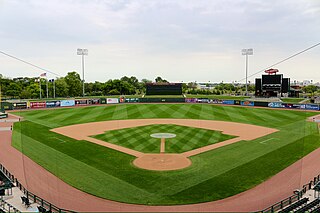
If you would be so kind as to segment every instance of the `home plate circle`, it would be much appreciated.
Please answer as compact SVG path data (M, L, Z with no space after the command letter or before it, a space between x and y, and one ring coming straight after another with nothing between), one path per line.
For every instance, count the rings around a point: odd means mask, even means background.
M165 171L182 169L187 167L191 165L191 160L184 156L180 154L173 154L162 153L158 154L145 154L140 157L136 158L133 162L134 165L140 168L150 170Z

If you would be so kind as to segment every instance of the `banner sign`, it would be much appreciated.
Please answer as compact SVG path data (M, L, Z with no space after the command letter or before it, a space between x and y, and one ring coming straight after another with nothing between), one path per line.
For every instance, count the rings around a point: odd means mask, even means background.
M107 104L118 104L119 103L119 99L117 98L107 98Z
M224 100L223 99L222 104L233 105L234 105L234 100Z
M197 103L197 98L186 98L185 101L187 103Z
M48 101L47 100L46 105L47 108L60 107L61 104L60 101Z
M100 98L100 104L106 104L106 99L104 98Z
M252 101L241 101L241 105L244 106L254 106L254 102Z
M75 104L78 105L86 105L89 103L87 101L89 100L84 99L86 100L80 99L76 100L75 99Z
M139 98L126 98L125 101L127 103L135 103L139 102Z
M61 107L70 106L75 106L75 100L61 100L60 105Z
M44 102L30 102L30 108L46 108L46 102L42 101Z
M268 107L268 103L270 102L264 102L262 101L258 102L260 101L255 101L254 104L254 106L267 107Z
M241 101L239 100L235 100L234 103L234 105L241 105Z
M209 103L209 99L205 98L198 98L197 101L197 103Z
M214 99L210 99L209 102L209 103L218 104L222 104L223 102L223 100Z
M280 102L270 102L268 105L268 107L275 108L283 108L284 107L282 103Z
M100 104L100 99L89 99L88 102L88 104Z
M15 102L17 103L13 103L13 109L26 109L27 107L27 102Z
M303 104L302 106L301 104L301 109L312 110L319 110L319 105L313 104Z

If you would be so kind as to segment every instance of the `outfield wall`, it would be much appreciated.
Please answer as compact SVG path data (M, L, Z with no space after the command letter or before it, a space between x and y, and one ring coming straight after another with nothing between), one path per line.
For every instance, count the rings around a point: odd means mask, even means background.
M294 109L309 110L320 111L320 104L296 104L277 102L267 102L244 100L246 101L236 100L210 99L208 98L125 98L121 98L102 98L80 99L52 100L48 101L31 101L11 102L2 102L2 105L5 110L35 109L44 108L70 107L79 106L99 105L104 104L134 103L204 103L211 104L236 105L248 107L260 107L273 108Z

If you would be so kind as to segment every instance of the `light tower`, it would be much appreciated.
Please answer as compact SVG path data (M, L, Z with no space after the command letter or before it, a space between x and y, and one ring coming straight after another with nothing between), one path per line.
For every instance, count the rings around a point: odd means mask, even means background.
M85 95L85 86L84 88L85 83L84 85L85 80L84 77L85 79L84 74L84 56L87 55L88 55L88 49L82 49L78 48L77 51L77 55L82 55L82 71L83 77L82 81L83 85L82 83L83 89L83 98Z
M248 76L247 78L248 75L248 55L253 55L253 49L251 48L249 49L242 49L242 55L245 55L246 57L246 69L245 67L246 71L246 96L248 96L248 83L247 85L248 79L247 80Z

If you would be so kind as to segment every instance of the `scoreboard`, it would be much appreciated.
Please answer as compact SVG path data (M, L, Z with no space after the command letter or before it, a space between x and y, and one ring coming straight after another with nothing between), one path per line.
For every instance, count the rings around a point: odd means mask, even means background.
M146 86L146 95L182 95L182 83L147 83Z
M262 90L269 91L280 91L282 83L282 74L280 75L262 75Z

